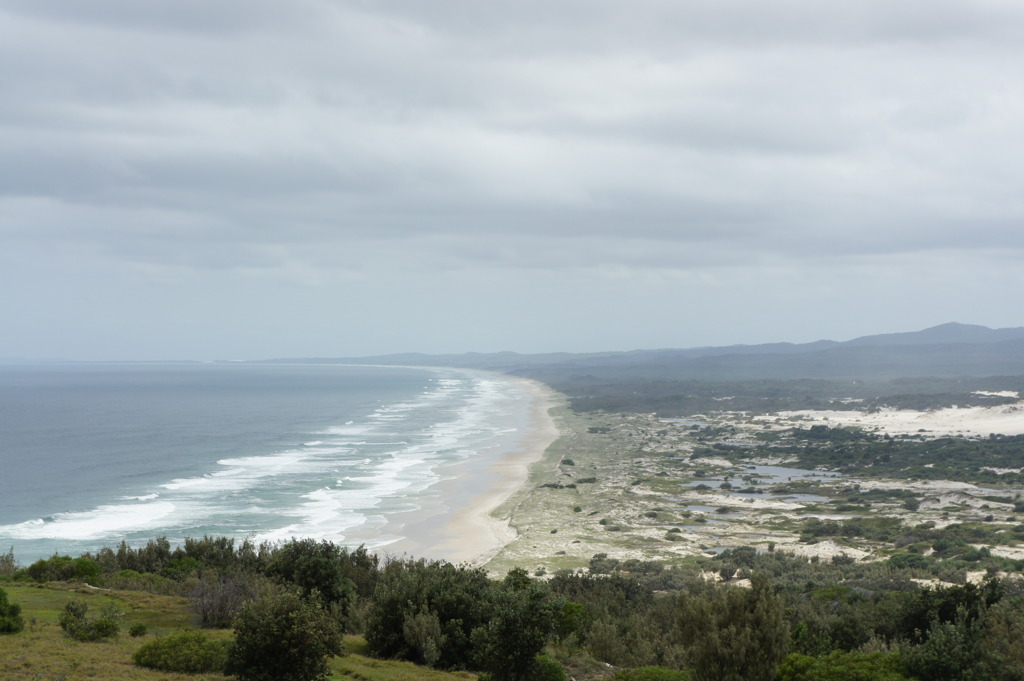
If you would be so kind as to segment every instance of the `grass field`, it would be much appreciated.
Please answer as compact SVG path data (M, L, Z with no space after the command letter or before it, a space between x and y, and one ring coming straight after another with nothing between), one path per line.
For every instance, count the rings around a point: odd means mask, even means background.
M0 636L0 678L4 681L75 681L92 679L106 681L226 681L232 678L217 674L176 674L150 670L135 666L131 660L132 654L145 642L183 628L194 628L193 617L184 598L162 596L130 591L101 591L78 585L49 584L44 586L0 584L7 593L10 602L20 604L26 625L21 633ZM475 674L440 672L404 662L372 659L366 655L366 642L360 637L348 636L345 642L346 655L330 660L332 679L364 681L465 681L475 679ZM81 599L88 604L90 617L112 602L124 615L121 632L116 639L98 642L79 642L66 637L57 620L66 603L73 599ZM126 631L133 624L145 624L149 633L134 639ZM212 637L231 637L231 630L209 630Z

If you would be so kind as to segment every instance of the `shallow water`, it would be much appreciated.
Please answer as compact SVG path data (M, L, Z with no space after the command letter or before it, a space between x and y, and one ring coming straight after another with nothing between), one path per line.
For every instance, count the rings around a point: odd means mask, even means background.
M749 499L779 500L795 503L811 504L829 502L830 498L820 495L797 493L771 493L771 489L792 481L823 481L834 482L844 477L843 474L788 467L761 465L747 465L742 467L742 472L733 472L728 475L728 482L725 475L699 479L679 485L685 488L693 488L699 485L705 485L715 492L738 500ZM690 510L704 510L708 513L714 512L717 507L689 505ZM749 482L742 479L747 476L756 477L756 482ZM720 487L727 482L732 486L726 489ZM752 492L740 491L752 488L758 491ZM725 513L724 518L735 517Z

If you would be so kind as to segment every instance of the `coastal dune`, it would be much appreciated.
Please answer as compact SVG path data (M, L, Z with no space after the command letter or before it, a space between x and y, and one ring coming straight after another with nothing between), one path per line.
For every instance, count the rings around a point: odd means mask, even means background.
M893 435L927 434L934 437L947 436L986 436L990 434L1015 435L1024 434L1024 401L1006 405L987 407L951 407L926 411L912 410L885 409L875 412L853 411L800 411L782 412L758 420L784 427L803 425L855 426L860 428L875 429Z

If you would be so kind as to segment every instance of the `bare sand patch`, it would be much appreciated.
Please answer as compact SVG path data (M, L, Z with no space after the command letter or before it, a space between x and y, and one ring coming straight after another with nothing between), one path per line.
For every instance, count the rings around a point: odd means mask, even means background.
M922 434L932 436L987 436L991 434L1014 435L1024 434L1024 401L1012 404L989 407L953 407L926 411L885 409L875 412L830 410L815 410L789 411L761 417L755 417L754 421L776 427L791 427L798 425L854 426L869 430L876 429L892 435Z
M822 560L829 561L838 556L844 555L856 560L860 560L871 555L870 552L838 544L830 539L812 544L806 544L793 542L776 545L776 551L782 551L793 555L811 558L816 557Z

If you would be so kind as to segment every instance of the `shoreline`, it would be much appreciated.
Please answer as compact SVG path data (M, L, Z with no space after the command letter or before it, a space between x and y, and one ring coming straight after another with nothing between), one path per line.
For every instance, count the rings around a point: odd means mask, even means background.
M526 423L522 432L511 446L503 449L494 456L486 455L450 464L444 468L445 477L433 486L433 507L410 512L403 523L399 518L401 538L383 548L383 553L445 561L481 568L519 535L508 514L496 515L496 511L528 482L531 466L542 458L547 449L561 435L549 411L559 403L557 394L549 387L535 380L501 374L503 378L520 383L530 400L525 417Z

